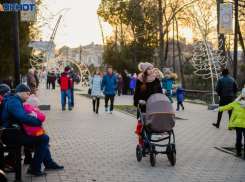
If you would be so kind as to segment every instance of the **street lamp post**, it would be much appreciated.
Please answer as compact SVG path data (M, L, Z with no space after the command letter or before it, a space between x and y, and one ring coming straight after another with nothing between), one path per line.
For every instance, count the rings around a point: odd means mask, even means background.
M20 59L19 42L19 36L18 19L18 11L14 11L14 55L15 71L15 89L20 83ZM13 3L18 3L18 0L14 0Z
M237 37L238 33L238 0L235 0L235 31L234 46L234 56L233 54L234 58L233 73L233 77L236 81L237 79L237 49L238 35Z

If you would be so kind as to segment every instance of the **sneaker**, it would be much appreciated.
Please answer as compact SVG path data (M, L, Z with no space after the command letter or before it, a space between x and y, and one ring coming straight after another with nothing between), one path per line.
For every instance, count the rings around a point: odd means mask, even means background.
M108 112L108 108L105 108L105 112Z
M69 110L72 110L72 108L69 108Z
M219 126L215 123L213 123L211 124L217 128L219 128Z
M53 163L47 166L45 166L45 170L47 170L54 169L52 170L60 169L60 170L64 169L64 166L60 166L55 162L53 162Z
M62 108L62 110L66 110L66 108Z
M113 114L113 111L110 111L110 114Z
M184 107L182 107L182 110L184 110Z
M176 109L176 111L179 111L179 109Z
M46 176L47 174L47 173L40 170L31 169L30 166L27 171L27 174L38 176Z

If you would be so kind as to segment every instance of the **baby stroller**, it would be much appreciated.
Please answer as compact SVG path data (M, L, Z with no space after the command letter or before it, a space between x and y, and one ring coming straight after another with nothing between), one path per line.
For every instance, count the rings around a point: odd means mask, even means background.
M141 124L138 124L138 126L141 125L141 129L138 134L139 138L139 143L136 148L136 157L138 161L141 161L142 157L146 157L147 153L149 155L151 166L155 166L156 162L156 154L167 154L168 159L173 167L176 162L175 136L174 133L173 128L175 124L175 114L172 105L167 97L161 93L157 93L150 96L147 101L146 108L146 113L141 113L140 102L137 107L139 114L139 120ZM166 134L166 137L162 138L158 140L152 140L146 136L150 134L154 135L161 134ZM156 147L162 147L160 148L166 147L166 150L158 151L157 152ZM156 144L159 142L163 141L168 140L168 144ZM174 139L171 143L171 136Z

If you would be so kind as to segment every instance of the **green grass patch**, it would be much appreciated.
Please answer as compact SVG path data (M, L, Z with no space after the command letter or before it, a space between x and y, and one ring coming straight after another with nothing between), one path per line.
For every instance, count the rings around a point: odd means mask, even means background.
M80 89L79 89L75 88L74 91L85 91Z
M236 154L237 152L236 148L228 147L223 147L223 148ZM244 150L242 150L242 154L244 157Z
M86 98L92 99L92 96L88 94L77 94L83 96L84 97L88 97ZM103 96L101 96L100 99L105 99L105 97Z

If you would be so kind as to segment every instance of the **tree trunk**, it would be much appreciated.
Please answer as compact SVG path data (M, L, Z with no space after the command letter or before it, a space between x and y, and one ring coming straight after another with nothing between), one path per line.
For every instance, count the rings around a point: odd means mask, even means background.
M164 62L166 67L168 53L169 41L169 31L167 31L166 36L167 34L167 39L166 44L165 53L164 56L165 54L164 58Z
M181 51L179 39L178 28L178 21L176 18L176 24L177 38L177 44L179 59L180 70L182 85L182 87L185 88L185 82L183 70L184 68L182 64L181 55L182 54Z
M159 18L159 27L160 41L159 52L160 64L162 69L165 66L164 61L163 50L164 52L163 46L164 42L163 37L163 29L162 24L163 20L162 5L162 0L158 0L158 4L159 8L158 12Z

